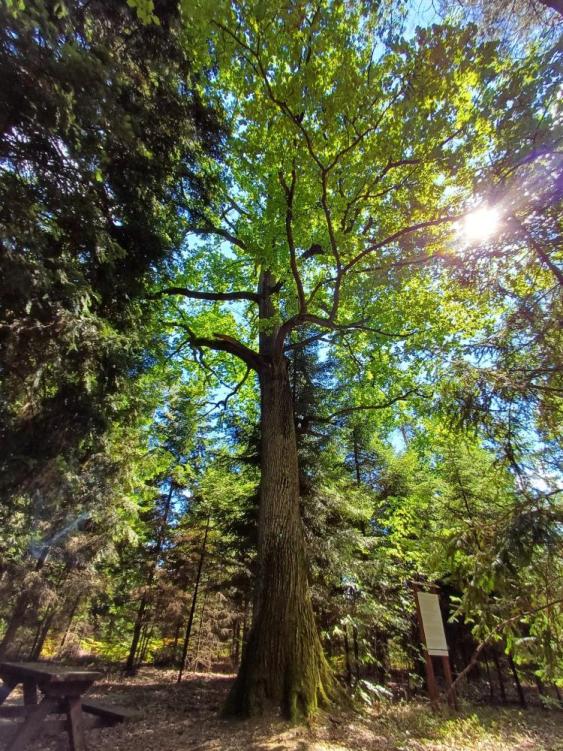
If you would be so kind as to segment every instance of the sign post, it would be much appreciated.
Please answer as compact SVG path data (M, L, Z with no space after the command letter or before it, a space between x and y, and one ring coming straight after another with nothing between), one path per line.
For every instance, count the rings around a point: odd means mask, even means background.
M430 699L433 706L437 707L440 698L433 665L432 657L440 657L444 675L448 689L452 686L452 675L447 644L437 588L433 586L434 591L424 591L419 583L413 584L420 637L423 647L427 682ZM448 703L457 709L457 701L454 692L448 691Z

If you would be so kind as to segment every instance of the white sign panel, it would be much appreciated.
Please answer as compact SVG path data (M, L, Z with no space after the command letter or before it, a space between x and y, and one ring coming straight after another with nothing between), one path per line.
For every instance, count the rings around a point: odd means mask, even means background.
M441 611L439 603L439 599L438 594L418 591L417 594L423 626L428 654L440 656L448 656L448 650Z

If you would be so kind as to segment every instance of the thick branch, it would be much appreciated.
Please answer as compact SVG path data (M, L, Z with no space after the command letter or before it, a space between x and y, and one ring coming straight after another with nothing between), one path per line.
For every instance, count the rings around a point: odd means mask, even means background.
M302 282L297 265L295 244L293 234L293 204L296 182L296 171L294 163L291 173L291 182L288 186L281 169L279 173L279 177L286 199L286 214L285 221L286 233L290 255L290 264L293 277L296 285L299 302L299 310L302 315L306 312L306 304L304 291Z
M158 299L165 295L178 296L183 296L192 299L220 302L223 301L236 301L245 300L256 303L260 302L258 294L251 291L219 292L205 292L179 287L169 287L161 290L149 296L149 299Z
M247 248L244 242L234 235L223 228L209 224L204 227L190 227L188 230L189 233L197 235L215 235L223 238L232 244L237 246L246 251Z
M258 372L262 369L263 361L259 354L231 336L219 333L213 333L212 337L199 337L190 328L187 324L180 322L176 322L175 325L184 330L188 335L188 341L191 346L198 348L208 348L217 351L222 351L233 355L244 361L248 367Z

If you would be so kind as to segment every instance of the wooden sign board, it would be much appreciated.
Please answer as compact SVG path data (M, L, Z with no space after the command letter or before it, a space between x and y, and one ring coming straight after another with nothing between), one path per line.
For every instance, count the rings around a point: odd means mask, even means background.
M427 651L429 655L438 656L448 656L448 650L441 611L440 607L438 594L430 592L416 591L419 605Z
M424 647L424 656L428 690L432 704L437 709L440 696L433 665L433 657L440 657L447 686L449 690L447 695L448 703L452 706L457 708L457 701L455 693L452 689L452 674L449 659L448 650L438 593L434 591L422 591L421 585L415 582L412 586L414 591L417 615L421 640ZM436 590L435 585L427 585Z

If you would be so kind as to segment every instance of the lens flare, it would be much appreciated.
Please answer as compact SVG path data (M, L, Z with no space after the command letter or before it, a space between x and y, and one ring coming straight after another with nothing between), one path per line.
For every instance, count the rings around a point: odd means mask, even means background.
M478 242L487 240L494 235L498 228L500 223L500 213L496 208L483 207L478 209L466 216L462 226L463 234L469 242Z

